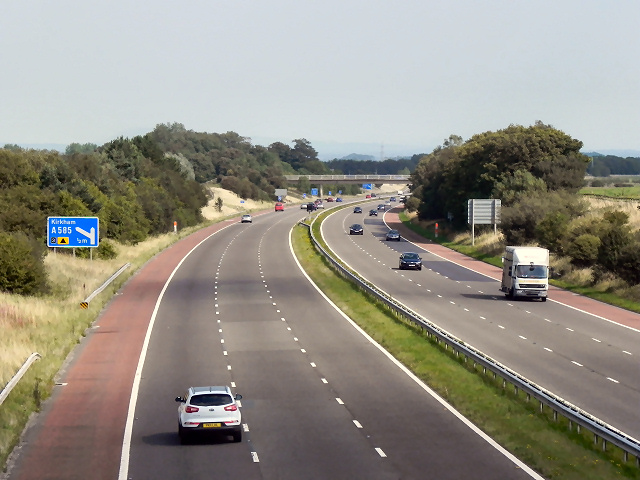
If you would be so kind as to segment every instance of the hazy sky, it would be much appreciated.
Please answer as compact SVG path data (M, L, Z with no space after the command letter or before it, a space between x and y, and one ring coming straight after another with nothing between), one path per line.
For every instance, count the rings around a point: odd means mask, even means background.
M156 124L179 122L191 130L213 132L234 131L260 145L306 137L322 156L347 155L355 143L368 154L391 156L401 151L430 152L452 133L464 137L514 124L530 125L539 119L584 142L585 150L640 149L640 0L399 0L391 1L373 0L195 0L139 2L119 0L3 0L0 21L0 144L104 143L121 135L132 136L152 131Z

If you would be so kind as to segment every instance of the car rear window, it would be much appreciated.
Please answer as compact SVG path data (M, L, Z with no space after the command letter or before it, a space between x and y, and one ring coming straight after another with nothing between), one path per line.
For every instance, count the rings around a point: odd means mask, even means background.
M201 394L192 396L189 403L196 406L216 406L227 405L233 403L233 401L230 395L222 393L208 393L206 394Z

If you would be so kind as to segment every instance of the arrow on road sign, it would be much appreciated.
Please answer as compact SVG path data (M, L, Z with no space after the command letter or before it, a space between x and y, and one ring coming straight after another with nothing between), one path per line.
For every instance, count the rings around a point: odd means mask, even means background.
M90 240L90 244L93 245L95 244L95 228L92 227L89 232L86 231L81 228L75 226L75 230L79 233L85 236Z

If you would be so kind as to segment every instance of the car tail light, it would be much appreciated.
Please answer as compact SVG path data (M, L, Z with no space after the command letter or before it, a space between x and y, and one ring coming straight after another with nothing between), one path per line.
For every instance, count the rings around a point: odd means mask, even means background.
M234 405L229 405L224 407L224 410L227 411L237 411L237 405L233 404Z
M200 410L196 407L191 406L187 406L185 410L187 414L188 413L194 413L199 411Z

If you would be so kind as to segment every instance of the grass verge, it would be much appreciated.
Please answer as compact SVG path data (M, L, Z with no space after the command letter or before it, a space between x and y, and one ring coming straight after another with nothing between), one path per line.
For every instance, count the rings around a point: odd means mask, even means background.
M461 359L452 355L430 341L421 330L397 317L337 273L317 251L310 240L307 227L297 226L293 233L294 250L305 270L327 296L379 343L464 415L508 450L548 479L586 480L619 479L640 479L640 472L631 461L623 464L621 451L612 447L605 453L593 447L591 434L570 432L566 420L554 421L551 412L540 413L535 402L527 402L524 395L502 388L502 382L481 374Z

